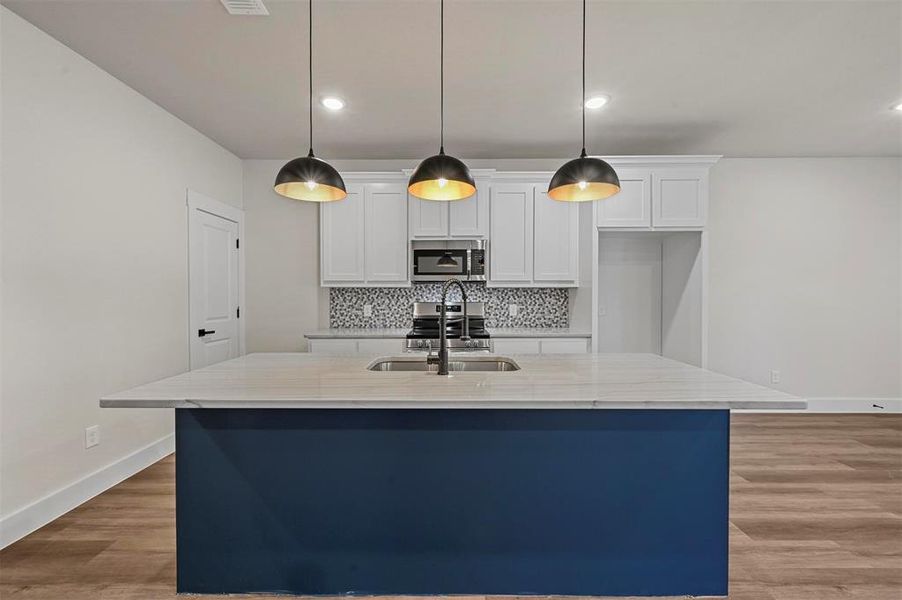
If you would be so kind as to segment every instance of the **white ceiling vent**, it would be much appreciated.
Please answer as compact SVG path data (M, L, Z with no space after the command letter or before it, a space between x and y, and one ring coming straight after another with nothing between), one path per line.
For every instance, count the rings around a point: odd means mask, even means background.
M269 12L261 0L220 0L223 5L231 15L250 16L248 15L268 16Z

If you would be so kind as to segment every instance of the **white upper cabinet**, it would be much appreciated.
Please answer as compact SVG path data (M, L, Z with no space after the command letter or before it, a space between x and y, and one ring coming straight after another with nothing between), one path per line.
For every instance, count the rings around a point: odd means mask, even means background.
M490 185L488 181L476 179L477 192L467 199L447 203L449 211L449 236L453 238L482 238L488 235L489 203Z
M530 287L572 287L578 285L579 259L579 205L575 203L556 202L547 197L547 185L533 182L494 182L491 191L489 255L490 263L488 282L489 286Z
M372 182L350 182L346 184L348 195L345 199L320 205L321 285L328 287L354 286L361 287L409 286L408 263L408 220L406 183L395 180Z
M348 184L347 189L348 194L345 199L320 205L321 277L323 285L333 283L344 284L364 281L365 275L364 258L365 254L364 213L364 184Z
M559 283L574 282L578 279L579 225L579 204L574 202L558 202L547 197L546 186L538 186L534 187L534 237L533 260L534 269L533 280L537 282Z
M448 221L449 217L448 202L423 200L410 194L408 203L409 227L411 239L435 238L443 238L448 236Z
M409 201L409 225L410 239L485 238L488 234L490 180L476 177L477 192L468 198L454 201L434 201L422 200L410 194Z
M651 227L651 174L650 170L634 169L623 169L618 171L621 187L620 192L606 199L594 202L595 214L595 222L597 227Z
M653 212L652 224L657 227L702 227L706 225L708 189L708 170L704 168L669 168L653 170L652 177Z
M406 186L402 183L374 183L365 185L365 240L366 254L365 263L366 279L367 283L384 282L408 282L407 195Z
M495 283L527 283L532 281L533 268L533 197L534 183L499 183L495 182L491 189L489 257L490 255L489 280Z
M697 230L706 226L707 214L709 169L718 157L647 157L648 164L641 164L643 157L637 157L628 166L622 167L614 165L621 182L621 191L610 198L596 202L594 208L596 228L663 229L667 230L684 229Z

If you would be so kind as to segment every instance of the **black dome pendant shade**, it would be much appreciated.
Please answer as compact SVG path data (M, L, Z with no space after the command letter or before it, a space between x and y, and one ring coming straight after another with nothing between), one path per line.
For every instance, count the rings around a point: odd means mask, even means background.
M614 195L620 191L620 184L618 176L610 164L601 159L587 156L585 148L585 74L586 38L585 34L586 22L586 0L583 0L582 29L582 133L583 147L579 158L569 161L557 170L549 183L548 196L556 201L575 202L601 200Z
M317 202L326 202L338 200L345 198L347 194L343 180L337 170L326 162L314 156L312 150L307 156L294 159L284 165L277 175L274 186L274 190L281 195L294 199Z
M443 83L443 39L444 31L443 14L444 0L440 0L440 7L440 123L440 152L422 161L415 170L409 179L408 190L411 195L424 200L443 201L451 201L465 199L474 194L476 190L475 182L468 168L461 160L445 154L443 144L443 108L444 104Z
M423 160L416 169L409 180L408 189L412 195L425 200L452 201L466 198L475 193L476 189L474 180L468 168L461 160L445 154L442 147L440 153Z
M326 162L314 156L313 149L313 48L312 37L313 31L312 0L308 0L309 20L309 130L310 149L307 156L294 159L285 164L277 174L274 185L274 191L283 196L297 200L316 202L328 202L344 199L347 195L344 182L337 170Z
M610 164L598 158L587 157L584 148L580 157L569 161L556 171L549 185L548 196L554 200L576 202L604 199L614 195L620 191L620 184L618 176Z

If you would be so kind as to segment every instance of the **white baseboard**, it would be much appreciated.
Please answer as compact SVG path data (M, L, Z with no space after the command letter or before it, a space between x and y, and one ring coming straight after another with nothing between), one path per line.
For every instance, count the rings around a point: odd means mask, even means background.
M170 434L107 466L0 519L0 550L52 521L166 456L174 452L174 434Z
M818 398L806 398L808 405L807 410L794 410L790 411L780 410L733 410L734 413L841 413L869 413L902 414L902 398L877 398L855 397L820 397Z

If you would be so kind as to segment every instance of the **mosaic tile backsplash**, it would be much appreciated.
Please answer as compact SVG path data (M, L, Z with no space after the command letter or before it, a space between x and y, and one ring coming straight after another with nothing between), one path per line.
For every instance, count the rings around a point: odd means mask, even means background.
M372 328L385 327L393 328L411 326L412 303L416 301L439 302L441 294L441 283L420 283L408 288L330 288L330 327ZM485 301L487 327L569 327L568 290L561 288L489 288L483 283L465 283L469 301ZM455 287L449 293L449 300L460 301L460 291ZM372 306L372 317L363 317L363 307L366 303ZM509 304L517 304L519 314L515 317L509 316Z

